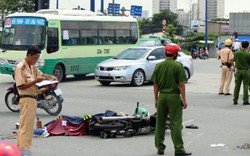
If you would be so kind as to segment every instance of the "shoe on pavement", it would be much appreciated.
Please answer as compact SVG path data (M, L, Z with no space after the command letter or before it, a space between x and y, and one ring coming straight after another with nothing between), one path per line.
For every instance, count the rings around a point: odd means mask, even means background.
M242 104L244 105L250 105L250 103L248 102L244 103Z
M226 93L223 95L227 96L228 95L233 95L230 93Z
M218 95L224 95L224 93L218 93Z
M31 156L32 155L30 151L26 150L21 150L21 155L24 156Z
M164 151L157 151L157 154L160 155L164 155Z
M189 156L193 154L190 152L179 153L175 152L175 156Z
M235 102L232 104L237 105L238 105L238 102Z

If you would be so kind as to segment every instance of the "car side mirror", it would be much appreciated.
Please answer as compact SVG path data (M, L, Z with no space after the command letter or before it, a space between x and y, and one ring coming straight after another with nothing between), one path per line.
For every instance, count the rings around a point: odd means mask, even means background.
M156 57L151 55L151 56L148 57L148 60L151 61L156 60Z

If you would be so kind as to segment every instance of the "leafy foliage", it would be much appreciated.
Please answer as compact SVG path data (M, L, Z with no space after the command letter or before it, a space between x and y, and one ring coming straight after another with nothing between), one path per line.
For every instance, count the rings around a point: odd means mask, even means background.
M172 24L173 26L177 26L178 22L177 20L178 16L177 14L172 12L168 10L164 10L162 11L158 14L154 14L152 20L152 24L156 26L162 26L162 21L164 18L167 22L167 24Z
M161 30L163 26L162 24L162 20L165 19L167 22L167 27L170 24L175 27L176 27L178 23L177 19L178 15L168 10L163 10L165 11L162 11L158 14L154 14L152 18L144 19L140 21L139 22L140 29L141 31L139 32L142 32L144 28L158 28L158 30Z
M189 49L189 47L190 47L194 44L201 47L204 47L204 43L199 43L200 40L205 40L205 34L200 32L192 32L185 38L184 43L186 43L182 45L184 45L184 48ZM219 34L208 34L208 40L214 41L217 37L218 39Z
M221 18L216 18L211 20L213 22L229 22L229 19Z
M2 19L7 15L11 13L18 12L34 12L34 0L0 0L0 12L2 16Z

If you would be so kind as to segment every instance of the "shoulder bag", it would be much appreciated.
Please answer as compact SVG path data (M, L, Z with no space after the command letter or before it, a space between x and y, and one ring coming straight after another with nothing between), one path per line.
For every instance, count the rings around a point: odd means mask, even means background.
M226 66L230 69L232 65L230 62L229 61L228 63L229 59L230 50L229 50L227 59Z

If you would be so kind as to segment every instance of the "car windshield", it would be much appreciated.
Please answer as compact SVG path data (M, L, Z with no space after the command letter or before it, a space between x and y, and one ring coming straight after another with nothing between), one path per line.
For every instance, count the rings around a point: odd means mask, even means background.
M145 46L149 47L154 46L161 46L162 45L160 41L156 40L140 40L140 46Z
M142 48L138 49L140 48L130 48L128 49L127 49L116 56L115 55L114 59L123 59L132 60L136 60L141 58L147 54L147 52L151 49Z

